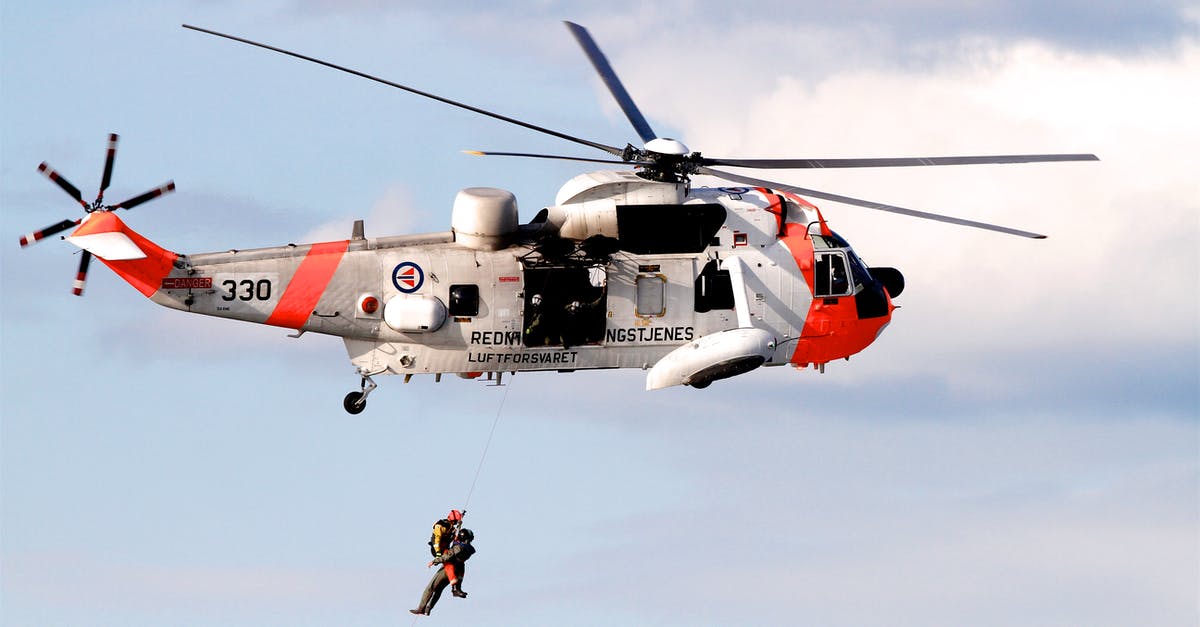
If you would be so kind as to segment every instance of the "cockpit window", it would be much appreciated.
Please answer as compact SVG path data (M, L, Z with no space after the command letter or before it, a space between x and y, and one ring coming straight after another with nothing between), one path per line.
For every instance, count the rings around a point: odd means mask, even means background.
M830 251L815 253L814 278L814 297L832 297L848 295L852 293L852 283L845 254L841 251Z
M865 264L856 254L853 250L847 249L846 251L848 255L850 272L853 280L852 282L855 292L865 285L871 284L873 280Z

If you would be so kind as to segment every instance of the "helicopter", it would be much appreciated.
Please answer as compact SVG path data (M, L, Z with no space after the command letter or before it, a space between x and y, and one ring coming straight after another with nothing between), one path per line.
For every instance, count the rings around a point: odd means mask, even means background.
M111 179L119 136L110 134L99 193L90 204L66 178L44 162L37 169L82 206L84 217L64 220L20 238L22 247L74 228L64 239L83 250L72 292L82 295L93 255L154 303L181 311L291 329L295 338L309 332L341 337L361 384L343 398L343 408L353 415L363 411L377 375L432 374L437 382L446 374L501 383L504 373L632 368L645 369L647 391L682 385L698 388L763 367L786 365L819 370L868 348L890 322L905 283L899 269L865 264L845 239L828 227L822 211L808 197L1033 239L1046 236L1019 229L905 208L742 175L719 168L780 169L909 167L1099 160L1091 153L835 159L757 159L708 157L654 131L588 30L576 23L564 22L643 144L615 146L580 138L291 51L188 24L184 28L294 57L606 153L604 158L515 152L467 151L474 155L550 159L623 166L579 174L561 186L554 202L521 224L515 195L503 189L474 187L459 191L452 205L449 231L367 238L362 219L354 222L347 240L183 255L169 251L131 229L117 214L176 190L173 181L111 206L103 203ZM721 179L725 187L692 186L697 174Z

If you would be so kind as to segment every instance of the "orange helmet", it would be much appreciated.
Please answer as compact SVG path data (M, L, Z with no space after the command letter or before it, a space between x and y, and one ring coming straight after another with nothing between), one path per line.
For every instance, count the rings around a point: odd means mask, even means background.
M461 521L463 518L462 512L458 510L451 510L447 516L447 520L454 522Z

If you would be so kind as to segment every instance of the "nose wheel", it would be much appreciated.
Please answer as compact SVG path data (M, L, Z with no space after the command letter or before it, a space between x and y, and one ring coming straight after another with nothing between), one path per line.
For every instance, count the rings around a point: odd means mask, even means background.
M361 380L361 390L348 393L345 397L343 403L344 408L350 415L356 415L365 410L367 397L370 392L374 390L377 386L373 381L370 376L363 376Z

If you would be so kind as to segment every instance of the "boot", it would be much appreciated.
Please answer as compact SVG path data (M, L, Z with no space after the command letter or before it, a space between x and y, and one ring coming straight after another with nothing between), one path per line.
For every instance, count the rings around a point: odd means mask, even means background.
M465 598L469 595L462 590L460 583L456 583L452 585L451 591L453 596L460 598Z
M411 614L420 615L424 615L428 616L430 613L428 609L422 608L414 609L409 610Z

